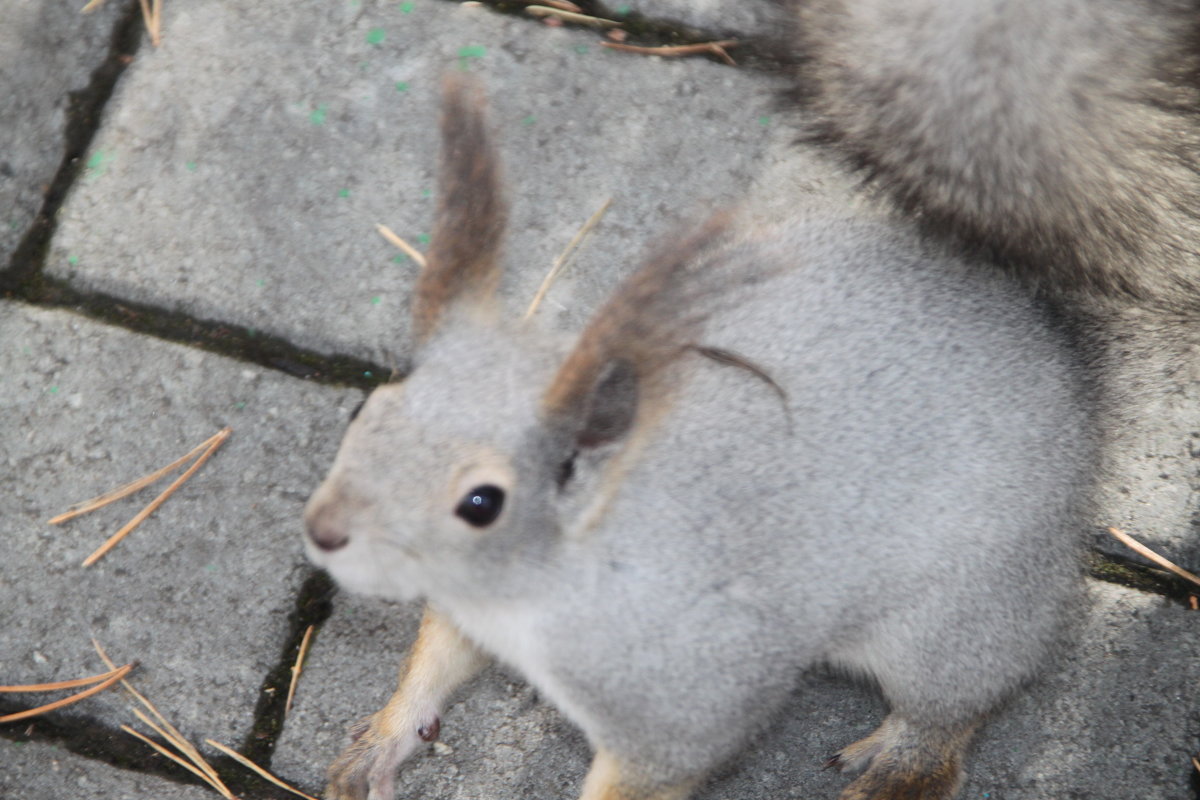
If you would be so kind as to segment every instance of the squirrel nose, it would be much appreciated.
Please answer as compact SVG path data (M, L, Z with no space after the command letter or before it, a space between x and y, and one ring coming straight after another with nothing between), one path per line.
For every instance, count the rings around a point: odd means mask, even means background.
M349 536L342 527L330 519L330 515L322 509L306 514L306 528L309 539L321 550L327 552L333 552L345 546L349 541Z

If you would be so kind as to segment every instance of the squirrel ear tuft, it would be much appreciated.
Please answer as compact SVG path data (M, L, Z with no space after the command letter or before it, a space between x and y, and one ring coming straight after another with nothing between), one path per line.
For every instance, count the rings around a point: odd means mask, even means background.
M441 124L440 194L432 234L432 243L426 265L417 281L412 308L415 334L418 341L425 340L436 327L447 306L456 301L491 303L499 280L499 257L509 211L501 187L500 167L487 131L483 93L477 82L464 75L452 74L444 79Z

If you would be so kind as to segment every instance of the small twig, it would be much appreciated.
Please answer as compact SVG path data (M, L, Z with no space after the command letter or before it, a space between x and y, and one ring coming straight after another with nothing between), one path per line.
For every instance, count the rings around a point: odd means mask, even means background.
M191 764L168 750L134 729L127 725L120 725L121 730L139 739L164 756L190 771L224 796L229 797L232 795L227 795L204 773Z
M153 47L159 47L161 43L161 6L162 0L153 0L152 6L149 0L139 0L145 26L150 36Z
M619 27L622 23L618 21L600 18L559 8L542 5L530 5L525 9L529 14L540 17L552 17L575 23L592 27L604 28Z
M266 779L282 788L308 800L318 800L298 790L284 782L244 756L212 739L205 739L206 743L222 752Z
M130 483L91 499L73 505L66 512L48 520L48 524L61 524L74 518L105 506L136 492L152 484L194 458L213 443L222 434L218 433L191 450L188 454L165 466Z
M611 205L613 198L609 197L602 205L585 223L570 241L562 252L556 259L551 268L543 280L522 319L526 321L530 319L537 309L551 286L561 273L570 257L586 236L595 227Z
M1200 760L1193 756L1192 759L1192 763L1194 767L1197 771L1200 771Z
M570 12L578 13L582 13L582 8L574 3L567 0L520 0L527 5L537 5L546 6Z
M291 711L295 690L303 667L303 663L307 653L313 631L315 626L309 625L302 639L296 660L291 669L292 675L286 699L284 715Z
M160 506L200 468L215 452L231 433L231 428L226 427L212 438L207 448L183 474L168 486L165 490L124 526L113 535L83 562L82 567L89 567L100 559Z
M122 686L137 700L152 713L165 731L170 731L170 736L162 734L200 769L208 775L210 784L228 798L233 798L232 794L220 779L214 768L200 755L198 751L159 711L146 697L139 692L126 680L121 680ZM106 665L112 666L112 661L97 640L93 637L92 642L97 652ZM135 708L134 713L147 721Z
M386 226L381 224L376 224L377 231L387 240L392 244L400 249L408 256L414 260L420 267L424 268L426 264L426 260L423 254L414 248Z
M731 66L738 66L725 49L739 44L738 40L723 40L718 41L687 45L648 47L630 45L613 42L601 42L602 46L620 51L650 55L670 57L699 54L715 54Z
M1200 585L1200 578L1176 565L1164 557L1151 550L1127 534L1113 527L1109 527L1108 532L1131 549L1180 577Z
M47 713L72 704L105 690L124 678L133 668L135 664L128 664L120 668L113 668L105 679L90 688L67 697L36 708L3 716L0 716L0 723L12 722ZM0 691L40 691L36 688L32 689L26 687L0 687ZM62 683L69 684L78 682L67 681Z
M88 13L94 10L103 4L106 0L89 0L89 2L81 9L81 13Z

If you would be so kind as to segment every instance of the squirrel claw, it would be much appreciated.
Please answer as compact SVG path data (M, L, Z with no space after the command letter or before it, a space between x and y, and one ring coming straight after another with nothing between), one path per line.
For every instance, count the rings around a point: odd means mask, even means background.
M354 724L349 731L350 743L328 768L326 794L327 800L392 800L394 796L394 778L396 770L402 761L410 755L420 742L414 730L398 736L381 732L382 726L378 719L379 715L373 715Z

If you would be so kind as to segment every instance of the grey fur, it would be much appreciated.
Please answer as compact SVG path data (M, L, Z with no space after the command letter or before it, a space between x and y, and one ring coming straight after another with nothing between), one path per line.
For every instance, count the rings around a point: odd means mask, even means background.
M1113 296L1194 313L1200 303L1200 258L1197 253L1200 207L1200 88L1200 13L1190 0L802 0L787 0L798 16L796 52L803 62L797 95L814 114L809 137L836 145L854 167L863 169L906 215L935 235L954 239L990 260L1002 262L1053 294Z
M941 788L911 797L948 798L958 784L957 754L983 716L1036 671L1060 640L1063 612L1078 588L1077 534L1094 452L1084 381L1069 344L1035 300L1006 277L931 249L900 227L831 214L804 214L769 230L738 226L692 238L683 274L731 291L701 293L689 281L651 280L680 265L659 256L614 297L632 299L606 305L575 345L451 298L404 384L377 389L351 425L330 474L309 504L310 554L348 588L392 597L425 599L480 648L519 671L645 786L690 786L734 754L772 715L804 668L827 662L878 683L893 712L872 746L845 753L844 764L868 770L843 797L887 799L910 781ZM468 524L455 513L462 495L477 485L496 485L506 492L502 514L484 528ZM692 298L723 297L702 309L644 297L639 285ZM632 365L633 387L600 397L621 365ZM673 307L689 324L673 325L637 314L670 314ZM594 413L602 403L623 404L629 413ZM605 420L602 437L587 429L598 415ZM731 354L722 363L695 351Z

